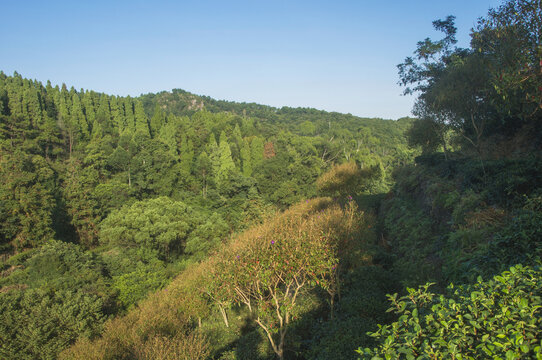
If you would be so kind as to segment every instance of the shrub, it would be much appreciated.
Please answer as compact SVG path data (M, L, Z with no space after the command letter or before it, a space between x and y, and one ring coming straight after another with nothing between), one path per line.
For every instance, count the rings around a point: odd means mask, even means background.
M294 206L282 214L246 232L235 239L216 256L216 261L210 281L212 283L210 291L214 300L225 306L230 302L245 304L254 314L256 323L265 331L273 349L279 358L283 358L285 337L289 329L289 325L298 314L298 300L307 290L317 286L322 288L330 294L332 308L334 298L338 290L339 259L341 254L353 249L351 245L353 239L360 236L360 229L364 222L352 202L345 211L329 199L323 198L309 201Z
M531 268L518 265L488 281L479 280L474 285L456 289L449 286L450 296L438 296L428 290L430 283L416 290L408 288L408 295L398 298L396 294L389 296L393 306L390 310L397 314L398 320L390 325L380 326L379 330L371 334L381 343L375 348L357 349L358 353L372 359L473 359L488 358L497 359L540 358L542 333L542 271L539 267Z

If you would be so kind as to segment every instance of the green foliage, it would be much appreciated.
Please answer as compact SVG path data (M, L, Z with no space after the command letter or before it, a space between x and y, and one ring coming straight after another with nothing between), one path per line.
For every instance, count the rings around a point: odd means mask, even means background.
M29 258L20 263L21 269L12 273L9 277L0 279L0 284L5 286L22 284L26 287L43 289L45 291L54 291L78 289L84 292L104 296L109 302L114 295L108 288L109 283L106 266L100 258L76 245L64 243L59 241L51 241L31 254Z
M312 322L312 330L309 337L310 346L305 353L305 358L326 360L343 359L357 359L355 351L360 343L367 345L374 345L372 338L365 334L375 328L377 323L387 322L391 318L386 312L385 294L395 290L393 280L388 272L379 266L361 266L346 274L341 289L342 295L337 304L336 318L325 321Z
M405 93L420 92L414 112L420 119L409 132L410 144L421 145L426 152L434 150L441 144L447 153L446 133L452 129L462 138L465 144L475 149L479 156L482 152L482 144L490 134L510 136L525 125L530 129L538 128L541 114L540 97L542 79L540 59L541 52L539 35L542 29L542 25L539 20L541 12L538 0L509 0L497 9L491 9L486 17L480 19L471 34L471 47L466 49L454 47L456 30L453 16L433 22L435 29L444 32L444 38L438 41L427 39L418 43L414 58L409 57L398 66L402 85L406 86ZM540 138L536 132L530 134L532 139Z
M164 266L156 263L154 264L144 264L140 262L134 271L114 277L112 287L118 291L118 301L124 308L128 308L146 297L151 292L153 292L165 286L170 280Z
M109 313L114 312L116 300L116 291L110 287L111 281L108 276L106 267L99 257L82 249L76 245L53 241L36 250L10 260L12 266L10 275L0 278L0 354L1 358L42 359L55 359L60 351L69 346L79 337L93 337L100 334L103 324Z
M117 246L127 248L137 248L155 253L161 260L173 258L183 253L186 246L189 253L201 255L214 246L227 230L223 220L215 214L205 222L204 214L199 212L179 201L174 201L166 197L160 197L155 199L141 201L112 212L101 224L100 237L100 242L112 247Z
M22 291L12 291L0 293L0 357L8 359L56 359L59 352L69 346L79 337L90 337L98 335L106 318L103 311L104 301L99 296L86 293L82 291L67 290L51 291L40 289L31 289Z
M438 275L437 266L434 262L429 261L430 255L436 252L434 237L431 218L411 200L393 198L383 204L383 224L387 237L386 241L391 246L394 257L394 262L392 270L401 280L404 285L411 286L425 282L430 280L435 281Z
M39 245L50 239L54 236L52 219L56 204L53 197L55 182L55 174L44 158L39 155L32 155L16 150L13 155L0 152L0 177L2 181L0 185L0 221L2 225L0 229L0 245L10 245L18 249Z
M488 358L499 359L540 358L541 346L542 272L539 268L516 266L488 281L479 280L474 285L456 289L449 288L450 296L438 296L428 291L429 283L417 290L408 289L408 295L398 298L396 294L389 297L393 306L390 310L397 314L399 320L390 325L381 326L373 335L380 342L376 348L357 349L359 353L370 359L441 359L446 358L465 359Z
M155 251L163 258L169 256L170 252L174 254L181 252L188 234L192 229L192 210L181 202L175 202L165 197L138 202L111 213L101 224L100 241L111 246L132 247L141 247Z

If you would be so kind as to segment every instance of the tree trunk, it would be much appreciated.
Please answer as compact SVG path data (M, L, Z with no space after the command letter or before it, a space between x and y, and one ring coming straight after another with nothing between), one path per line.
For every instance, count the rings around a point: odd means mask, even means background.
M333 293L332 295L331 293L330 304L330 318L333 322L334 318L334 301L335 293Z
M221 313L226 326L227 327L229 327L229 323L228 319L227 314L223 306L221 305L219 305L219 309Z

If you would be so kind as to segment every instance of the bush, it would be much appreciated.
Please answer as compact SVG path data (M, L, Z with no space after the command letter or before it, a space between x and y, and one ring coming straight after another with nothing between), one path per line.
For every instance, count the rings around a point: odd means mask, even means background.
M399 319L391 325L381 326L379 330L370 334L380 342L376 348L357 349L358 353L369 359L473 359L488 358L497 359L540 358L542 333L542 271L539 267L531 268L518 265L488 281L479 280L474 285L456 289L449 287L450 296L438 296L428 290L430 283L416 290L408 288L408 295L397 299L397 294L389 296L393 306L389 311L394 311Z

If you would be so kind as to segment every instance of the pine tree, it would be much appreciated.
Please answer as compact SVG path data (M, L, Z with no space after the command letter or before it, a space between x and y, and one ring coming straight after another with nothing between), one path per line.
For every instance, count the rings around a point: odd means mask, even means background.
M236 168L231 155L231 150L228 141L227 137L224 131L220 135L219 152L219 166L218 171L215 175L217 185L220 186L225 180L229 178L231 172L236 170Z
M135 117L133 107L132 99L128 96L122 100L123 103L124 115L127 128L131 130L131 131L135 133L136 128L135 123Z
M150 126L151 134L153 138L158 136L159 133L161 128L165 123L166 121L166 117L159 104L157 103L155 108L154 113L150 121Z
M250 146L246 140L243 140L242 145L240 152L241 163L242 167L242 172L244 176L249 177L252 175L252 164Z
M176 131L177 127L173 117L172 119L166 123L162 125L159 131L158 136L158 140L167 145L170 153L175 159L178 155Z
M111 114L116 133L121 134L126 128L127 130L127 125L123 110L122 103L119 104L119 98L114 96L110 100Z
M235 163L238 168L241 168L241 154L240 156L241 149L243 145L243 140L239 124L236 124L232 133L232 144L231 142L232 158L233 158Z
M196 164L196 171L198 176L201 177L202 187L202 195L205 199L207 192L210 176L212 169L212 165L211 160L204 150L198 157Z
M43 121L43 117L42 110L37 90L33 86L24 90L23 95L23 116L27 118L30 122L31 127L36 128Z
M97 122L101 125L103 131L108 133L111 128L111 115L108 97L102 93L99 100L99 104L97 112L96 117Z
M181 171L183 176L189 176L191 172L194 155L194 150L192 141L183 133L181 140L180 152L181 167Z
M149 128L148 119L145 113L141 102L136 100L135 105L135 131L150 137L150 133Z
M209 140L207 146L207 153L209 154L209 158L211 163L211 171L210 175L214 178L216 178L216 174L218 174L220 167L220 154L219 147L217 143L215 138L214 133L210 133Z
M58 119L60 126L65 133L67 138L68 144L68 151L70 158L71 158L77 135L78 130L78 126L76 122L69 112L68 103L69 94L67 91L65 84L63 84L62 89L58 96Z
M263 139L259 137L256 137L252 140L251 145L251 152L252 168L255 169L261 165L263 161L264 145Z
M93 101L89 91L85 91L87 92L82 93L82 102L86 119L87 125L90 130L89 132L92 131L91 126L93 125L96 118L96 111L94 107Z
M90 139L89 126L85 117L78 94L74 93L72 96L72 109L71 113L73 124L77 124L78 132L82 138L82 139L86 140Z

